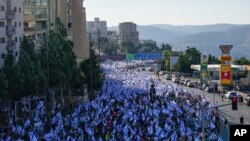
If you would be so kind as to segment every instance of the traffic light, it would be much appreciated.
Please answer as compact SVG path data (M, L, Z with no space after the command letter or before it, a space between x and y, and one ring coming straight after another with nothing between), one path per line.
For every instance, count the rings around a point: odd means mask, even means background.
M238 100L237 102L237 97L233 97L231 98L232 102L232 110L237 110L238 108L237 104Z

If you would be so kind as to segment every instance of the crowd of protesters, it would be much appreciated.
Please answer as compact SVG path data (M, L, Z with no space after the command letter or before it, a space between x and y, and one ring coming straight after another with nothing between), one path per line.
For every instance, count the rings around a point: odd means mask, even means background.
M219 116L206 97L201 95L190 92L174 84L168 84L160 80L151 78L154 76L149 75L147 71L138 72L133 69L128 69L126 62L108 62L102 63L102 67L105 73L105 80L103 85L102 92L93 99L86 102L79 102L73 107L71 112L65 113L60 103L54 103L52 110L48 110L43 100L39 101L31 118L25 117L19 117L16 121L11 120L8 127L1 133L0 140L13 141L11 140L25 141L29 140L34 141L40 140L51 141L141 141L178 141L199 141L203 137L201 124L202 118L202 107L204 107L206 124L205 131L205 136L208 141L221 140L221 137L219 136L220 128ZM150 88L152 84L155 86L155 94L150 93ZM137 66L137 61L131 64Z

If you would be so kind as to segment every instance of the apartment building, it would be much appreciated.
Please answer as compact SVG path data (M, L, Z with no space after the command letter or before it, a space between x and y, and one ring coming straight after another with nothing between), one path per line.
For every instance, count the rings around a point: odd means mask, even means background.
M135 23L129 22L122 22L124 23L120 23L119 26L119 42L120 44L126 42L131 42L135 44L138 44L139 38L139 32L137 30L137 25Z
M48 11L47 9L48 5L47 0L24 0L23 4L24 10L23 15L24 13L24 35L28 37L33 40L36 47L38 49L46 46L46 39L47 27Z
M93 34L92 35L93 39L95 39L99 37L107 37L107 22L105 21L100 21L100 19L98 18L94 18L94 21L87 21L87 32L90 33L95 33Z
M0 67L2 67L4 63L4 59L8 51L12 51L15 56L18 57L19 55L19 51L20 43L22 39L23 33L23 0L1 0L0 3Z
M73 49L76 55L78 62L89 58L89 46L86 35L86 14L85 9L83 6L83 0L28 0L24 0L24 23L25 35L29 37L34 40L36 47L46 47L46 43L47 25L52 30L56 30L55 23L56 17L59 17L66 28L68 33L68 38L74 42L74 47Z
M107 31L107 38L111 40L113 40L118 42L119 37L117 31Z

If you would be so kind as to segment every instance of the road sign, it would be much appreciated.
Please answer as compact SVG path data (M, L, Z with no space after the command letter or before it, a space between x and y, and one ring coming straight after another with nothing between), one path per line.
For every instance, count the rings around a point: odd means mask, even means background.
M231 77L231 65L227 65L223 64L224 65L220 65L220 81L221 85L231 85L232 82Z
M208 60L208 58L206 54L201 54L201 59L200 57L201 63L206 63Z
M230 56L220 56L220 61L223 62L231 61L232 59L232 57Z
M126 60L134 60L135 58L135 54L128 54L127 52L126 56Z
M221 50L223 54L228 54L233 47L233 45L219 45L219 47Z

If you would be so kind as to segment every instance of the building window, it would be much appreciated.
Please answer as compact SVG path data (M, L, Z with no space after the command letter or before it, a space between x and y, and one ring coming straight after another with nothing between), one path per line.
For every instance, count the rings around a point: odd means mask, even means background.
M15 42L19 41L18 40L17 36L16 38L15 36Z
M19 37L19 41L21 42L22 41L22 37Z
M72 27L72 23L68 23L68 28L71 28Z
M17 27L17 22L14 22L14 26Z
M15 56L18 56L18 52L15 52Z
M14 11L16 14L17 10L17 7L14 7Z
M19 13L21 13L21 6L19 9Z
M4 59L5 55L5 53L2 53L1 56L2 59Z
M5 43L5 38L0 38L0 43Z
M4 21L0 21L0 27L4 27Z
M21 27L21 22L19 22L19 27Z
M4 11L5 7L0 5L0 11Z

